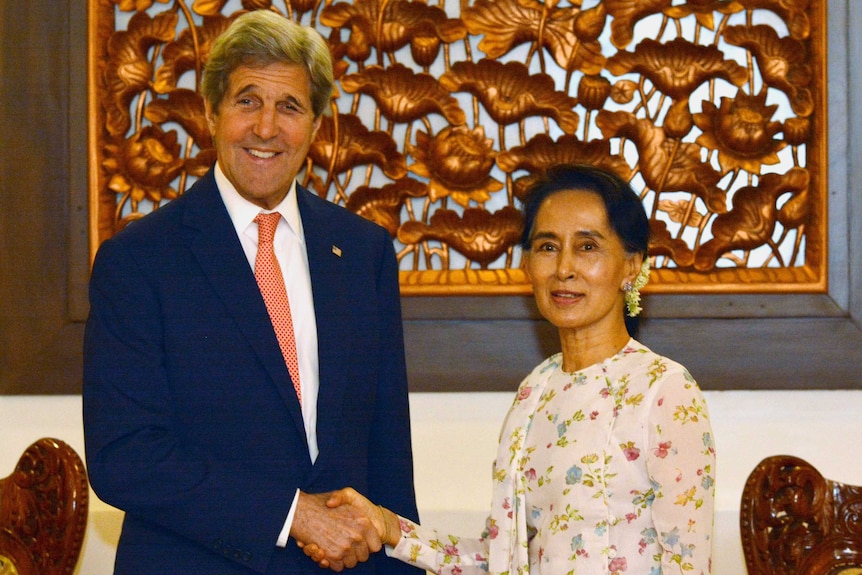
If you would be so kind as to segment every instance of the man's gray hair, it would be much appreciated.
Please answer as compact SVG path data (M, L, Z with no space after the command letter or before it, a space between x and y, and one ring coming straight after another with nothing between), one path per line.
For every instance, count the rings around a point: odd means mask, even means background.
M205 66L201 86L201 94L217 112L228 88L230 75L240 66L261 67L276 63L297 64L305 67L308 71L311 84L311 105L315 117L319 117L328 107L334 87L334 78L330 51L327 43L315 29L298 24L290 19L268 10L257 10L241 15L215 40Z

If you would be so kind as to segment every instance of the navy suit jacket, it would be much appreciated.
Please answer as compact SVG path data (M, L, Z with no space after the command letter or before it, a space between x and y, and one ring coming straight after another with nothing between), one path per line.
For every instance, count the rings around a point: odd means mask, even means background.
M300 408L260 292L210 171L183 195L124 229L101 246L94 263L90 288L91 309L85 334L83 395L86 455L92 487L102 500L126 512L115 565L115 574L321 574L321 570L290 541L284 550L275 545L297 488L313 493L351 486L402 515L416 519L406 377L396 261L391 241L385 230L297 186L299 209L304 227L319 341L318 460L310 462ZM418 571L377 553L353 573L414 573Z

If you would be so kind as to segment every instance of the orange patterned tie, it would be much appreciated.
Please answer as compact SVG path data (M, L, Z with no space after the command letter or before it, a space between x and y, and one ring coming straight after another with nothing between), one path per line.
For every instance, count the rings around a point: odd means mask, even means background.
M258 225L258 250L255 262L254 273L267 308L286 364L288 368L297 396L301 403L301 393L298 360L290 307L282 273L273 249L273 241L276 228L281 216L277 213L261 214L254 218Z

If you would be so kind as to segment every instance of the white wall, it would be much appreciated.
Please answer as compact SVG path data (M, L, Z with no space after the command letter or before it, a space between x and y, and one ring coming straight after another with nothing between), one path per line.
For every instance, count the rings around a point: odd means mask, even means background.
M716 538L713 563L715 575L737 575L745 572L740 543L738 523L739 498L747 475L764 456L783 453L801 457L816 466L826 477L847 483L862 484L862 461L849 456L862 432L862 391L730 391L706 393L718 452ZM511 399L510 393L432 393L411 395L418 506L424 522L463 535L479 534L490 502L490 467L494 456L498 429ZM50 436L65 440L83 454L83 437L81 427L81 402L79 396L0 396L0 478L9 474L22 451L39 437ZM119 534L122 514L93 497L87 533L77 575L110 575L114 546Z

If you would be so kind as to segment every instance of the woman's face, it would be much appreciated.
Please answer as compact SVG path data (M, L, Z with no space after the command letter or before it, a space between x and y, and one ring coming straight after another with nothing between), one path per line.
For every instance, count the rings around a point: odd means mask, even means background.
M624 326L624 284L635 279L641 264L641 255L627 254L620 239L610 225L602 198L595 193L577 190L566 190L554 194L545 199L537 212L531 236L530 246L526 253L525 269L531 281L538 308L544 317L559 329L602 335Z

